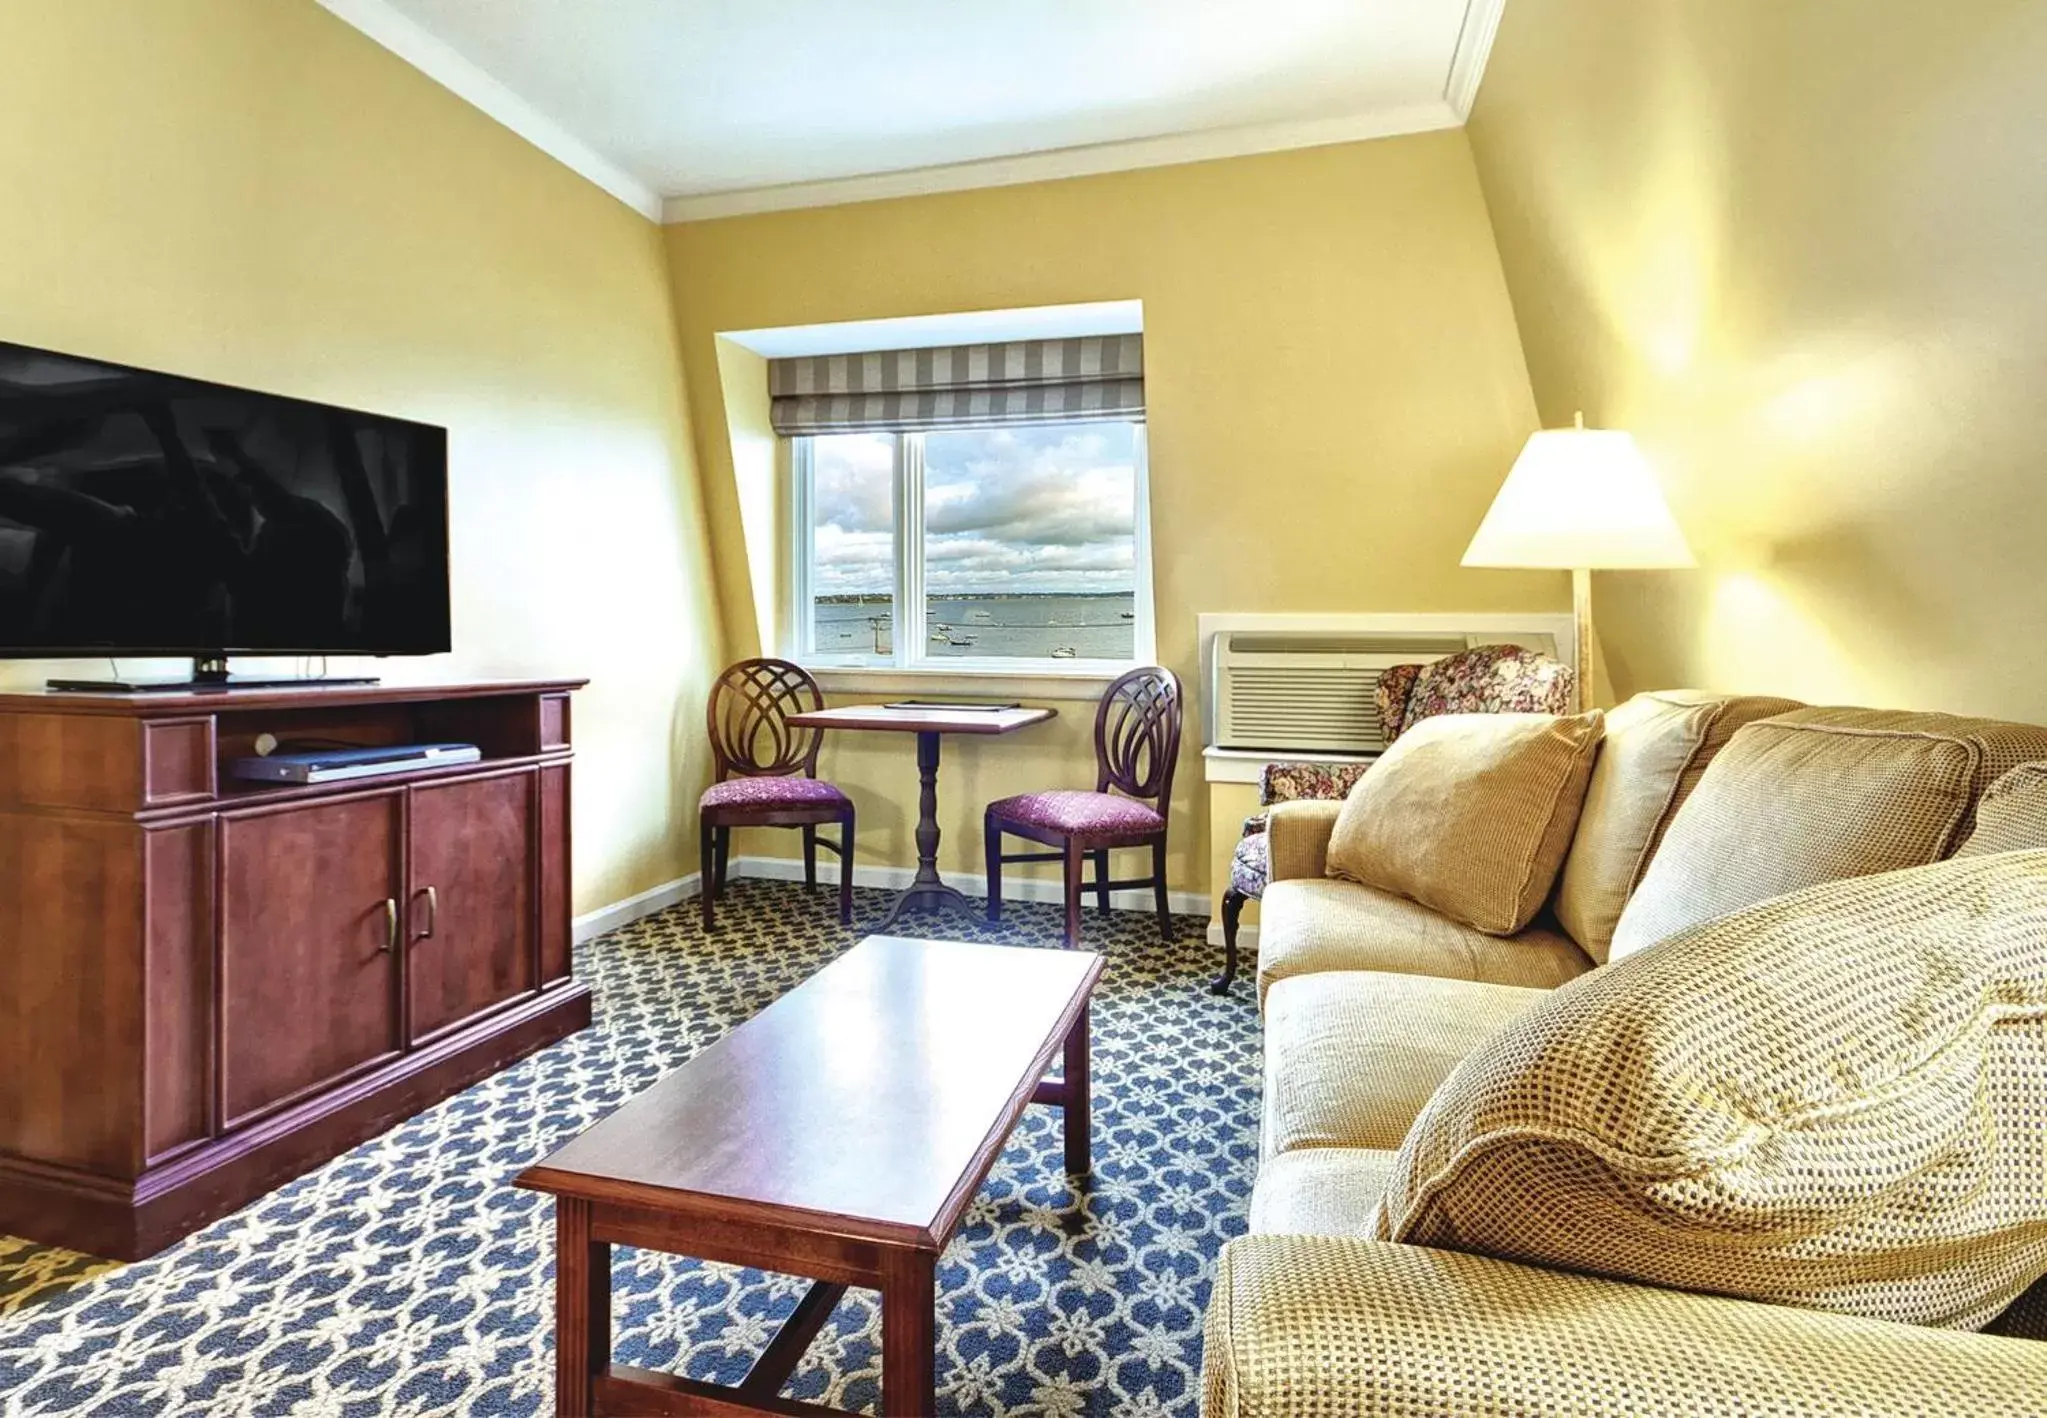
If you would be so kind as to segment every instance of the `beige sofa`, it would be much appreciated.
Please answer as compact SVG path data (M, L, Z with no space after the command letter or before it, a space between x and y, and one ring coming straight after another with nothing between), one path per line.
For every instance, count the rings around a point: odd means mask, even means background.
M1208 1315L1204 1412L1227 1415L1444 1414L2047 1414L2047 1295L2043 1283L1983 1333L1938 1329L1642 1285L1372 1239L1370 1219L1394 1153L1422 1105L1469 1051L1559 985L1602 966L1615 933L1638 948L1675 928L1810 884L1918 863L1872 858L1855 822L1894 813L1899 775L1945 773L1961 785L1952 819L1930 828L1916 854L1935 861L1962 845L1983 788L2018 762L2047 758L2047 728L1860 710L1799 710L1788 701L1677 694L1641 698L1615 712L1557 894L1534 926L1510 939L1483 935L1410 901L1323 874L1339 803L1284 803L1271 816L1271 882L1262 904L1259 986L1266 1036L1261 1162L1246 1235L1224 1248ZM1709 765L1741 731L1753 732L1721 777L1771 743L1772 807L1752 822L1722 821L1730 793L1706 779ZM1872 772L1843 774L1801 752L1815 734L1855 735Z

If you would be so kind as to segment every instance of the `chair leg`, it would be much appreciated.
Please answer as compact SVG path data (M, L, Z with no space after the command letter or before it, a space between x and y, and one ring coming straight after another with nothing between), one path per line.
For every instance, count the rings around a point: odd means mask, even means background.
M1109 883L1110 879L1110 865L1109 852L1105 849L1092 853L1095 870L1097 910L1104 919L1110 916L1111 909Z
M1170 909L1167 887L1165 841L1161 838L1152 842L1152 882L1155 900L1155 906L1162 938L1166 943L1174 940L1174 929Z
M715 871L717 891L721 897L725 891L728 881L731 835L732 829L728 826L716 829L716 858Z
M1225 951L1225 965L1223 973L1211 985L1212 994L1227 995L1231 989L1239 962L1238 938L1241 915L1247 898L1232 886L1226 890L1222 902L1222 922Z
M807 890L814 892L817 885L817 834L815 825L805 825L801 830L802 834L804 857L805 883Z
M716 894L715 847L716 829L700 822L700 853L701 881L700 894L702 925L705 932L709 933L715 928L714 913L714 898Z
M852 908L854 817L850 812L841 825L841 835L839 901L839 918L842 925L852 924Z
M984 842L987 882L986 919L991 924L1000 924L1002 908L1002 885L1001 830L994 817L985 817L984 822Z
M1076 948L1079 944L1082 912L1082 871L1083 855L1076 842L1069 838L1065 846L1063 866L1065 915L1064 922L1064 944L1068 949Z

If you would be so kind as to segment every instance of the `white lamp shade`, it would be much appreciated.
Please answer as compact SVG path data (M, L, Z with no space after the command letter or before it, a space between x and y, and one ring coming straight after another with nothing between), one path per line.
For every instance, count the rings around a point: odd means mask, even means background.
M1649 466L1631 435L1623 431L1576 428L1539 431L1531 436L1495 498L1461 561L1465 566L1570 569L1627 569L1689 567L1696 563Z

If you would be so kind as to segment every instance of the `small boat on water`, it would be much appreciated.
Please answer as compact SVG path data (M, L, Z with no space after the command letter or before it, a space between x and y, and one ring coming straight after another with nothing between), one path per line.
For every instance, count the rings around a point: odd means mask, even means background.
M1124 611L1119 613L1121 619L1127 621L1134 621L1135 617L1134 611Z
M969 612L968 620L978 622L989 622L993 620L992 612L985 609L976 609Z
M1055 648L1050 653L1050 658L1057 659L1068 659L1077 658L1077 648L1068 646Z

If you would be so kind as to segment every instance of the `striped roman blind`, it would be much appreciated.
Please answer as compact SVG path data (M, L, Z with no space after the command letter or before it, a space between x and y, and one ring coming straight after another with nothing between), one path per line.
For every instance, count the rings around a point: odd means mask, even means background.
M772 359L768 366L774 430L785 436L862 431L911 430L1101 419L1143 419L1143 335L1124 334L894 351Z

